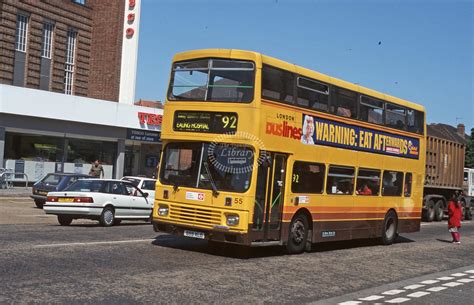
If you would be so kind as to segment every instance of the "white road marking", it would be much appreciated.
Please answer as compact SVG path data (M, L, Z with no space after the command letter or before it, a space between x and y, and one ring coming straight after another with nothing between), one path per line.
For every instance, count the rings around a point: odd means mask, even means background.
M455 286L463 285L462 283L456 282L449 282L444 284L443 285L443 286L452 287L457 287Z
M408 298L394 298L396 299L388 300L387 299L386 303L401 303L411 300Z
M443 277L437 278L438 280L447 281L445 280L450 280L454 279L454 277L450 277L447 276Z
M360 304L363 302L355 301L346 301L348 302L338 303L338 305L355 305Z
M384 298L384 296L374 295L364 298L359 298L359 300L364 301L373 301L378 300Z
M468 274L462 273L454 273L456 274L451 274L451 276L458 277L466 276Z
M460 279L456 282L467 283L474 282L474 279L470 279L468 278L466 279Z
M470 278L474 278L474 276L470 276Z
M413 284L415 285L410 285L403 288L406 289L412 290L420 288L425 286L426 285Z
M468 270L464 272L469 273L474 274L474 270Z
M436 292L437 292L447 289L447 287L433 287L428 289L427 290L427 291Z
M383 292L382 293L382 294L387 295L395 295L406 291L404 290L394 289L396 290L391 290Z
M422 281L421 284L432 284L440 282L437 280L424 280L426 281Z
M145 242L145 241L149 242L155 239L137 239L136 240L132 240L112 241L108 241L90 242L86 242L68 243L50 244L40 245L36 245L32 247L34 248L44 248L57 247L78 246L96 245L111 244L115 244L134 243Z
M417 298L430 294L430 292L419 291L419 292L412 293L406 296L410 297L414 297Z

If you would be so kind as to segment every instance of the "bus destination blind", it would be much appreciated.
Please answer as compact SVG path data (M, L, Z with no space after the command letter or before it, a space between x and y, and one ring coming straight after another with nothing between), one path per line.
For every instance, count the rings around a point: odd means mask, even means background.
M227 112L211 112L189 111L176 111L174 115L173 129L174 131L191 132L198 132L222 134L227 133L233 134L237 131L238 119L237 113Z

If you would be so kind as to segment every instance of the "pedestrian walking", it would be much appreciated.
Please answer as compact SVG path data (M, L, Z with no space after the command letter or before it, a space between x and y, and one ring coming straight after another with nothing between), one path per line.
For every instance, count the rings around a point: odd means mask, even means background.
M102 165L100 164L99 160L96 160L92 165L90 171L89 170L89 175L95 178L100 178L105 176L104 170Z
M460 244L460 235L459 230L461 226L462 209L460 201L458 200L458 196L454 195L453 195L450 200L448 204L448 213L449 217L448 224L448 229L452 236L453 240L452 242L455 244Z

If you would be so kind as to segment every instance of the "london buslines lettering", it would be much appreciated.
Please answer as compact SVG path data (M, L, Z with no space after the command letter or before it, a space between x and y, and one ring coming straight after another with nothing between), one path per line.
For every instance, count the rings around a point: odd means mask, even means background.
M310 127L303 128L303 136L301 139L304 144L332 146L363 151L367 151L408 158L418 159L419 155L419 140L415 138L411 137L397 135L352 125L341 123L320 118L305 114L303 114L303 121L306 125L310 124ZM305 140L307 132L312 141Z

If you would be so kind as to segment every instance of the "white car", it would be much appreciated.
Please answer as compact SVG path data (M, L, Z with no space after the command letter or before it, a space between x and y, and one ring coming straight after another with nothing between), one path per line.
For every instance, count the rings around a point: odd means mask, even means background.
M148 198L153 201L155 198L155 191L156 179L152 179L144 177L126 176L125 176L121 178L121 180L130 182L135 186L142 190L142 192L147 193L149 194Z
M123 219L132 220L149 220L153 209L153 199L148 199L148 194L144 193L130 182L118 180L104 179L86 179L82 180L78 180L63 191L57 192L49 192L45 204L43 208L46 214L52 214L57 215L59 224L65 226L71 224L72 220L81 218L97 220L104 226L110 226L119 224Z

